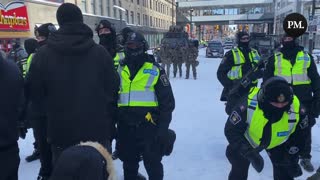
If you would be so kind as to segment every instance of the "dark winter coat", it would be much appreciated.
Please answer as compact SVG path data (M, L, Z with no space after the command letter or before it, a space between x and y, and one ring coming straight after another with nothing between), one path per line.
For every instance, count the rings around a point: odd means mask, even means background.
M48 138L49 142L57 146L65 147L79 143L81 141L97 141L102 144L111 138L114 125L114 117L116 108L117 95L119 84L119 78L113 67L113 60L105 49L93 41L93 31L86 25L81 23L77 24L66 24L57 31L51 34L45 46L41 47L33 59L29 72L31 99L34 107L39 114L47 116L48 124Z
M153 117L157 122L158 126L166 129L168 128L172 118L172 113L175 107L175 101L172 90L171 86L163 68L159 64L155 63L153 59L146 55L146 60L141 63L148 62L153 62L160 70L159 79L155 85L155 93L157 97L158 107L153 108L147 107L120 107L118 111L118 121L125 123L134 123L132 124L144 122L147 112L151 112ZM143 64L133 64L127 63L131 76L132 80ZM125 59L124 63L128 62L131 60ZM126 65L125 63L121 65Z
M14 62L9 60L4 60L0 55L0 86L1 84L0 93L0 100L1 98L0 105L0 150L7 147L11 146L16 145L18 138L18 126L19 114L20 110L23 100L23 80L22 75L19 71L18 67Z
M58 160L55 166L55 168L51 176L50 180L116 180L116 173L114 169L113 161L111 156L105 148L101 145L97 143L93 142L86 142L79 145L73 146L63 151Z

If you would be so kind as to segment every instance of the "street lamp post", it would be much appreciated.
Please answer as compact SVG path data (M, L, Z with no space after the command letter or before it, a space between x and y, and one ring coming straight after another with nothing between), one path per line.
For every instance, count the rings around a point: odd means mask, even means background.
M194 14L192 14L194 10L192 7L190 10L190 35L192 39L193 35L193 28L192 15Z
M127 11L123 8L119 6L115 5L113 5L113 8L117 9L121 11L120 14L120 30L123 28L122 23L122 12L126 12Z

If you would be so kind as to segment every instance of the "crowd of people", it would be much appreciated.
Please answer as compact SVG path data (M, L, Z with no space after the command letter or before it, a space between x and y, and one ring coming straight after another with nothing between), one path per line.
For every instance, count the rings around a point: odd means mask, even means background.
M139 162L142 158L150 180L162 180L164 175L161 161L163 156L170 155L175 139L175 132L169 129L175 102L170 83L162 67L155 62L153 57L147 54L148 44L143 35L128 28L121 30L122 42L118 45L116 31L109 21L102 19L94 30L99 37L99 45L93 41L93 30L83 22L83 15L78 6L70 3L63 3L57 10L56 16L59 27L58 31L52 23L47 23L35 28L35 38L27 39L24 43L25 51L19 42L15 42L14 48L7 57L1 56L0 60L2 91L0 118L0 154L1 180L18 180L19 157L18 136L25 138L28 128L32 127L35 140L33 154L25 158L29 162L39 158L41 164L37 180L62 180L79 179L112 180L116 179L112 157L112 141L116 140L116 154L123 163L124 180L147 179L138 172Z

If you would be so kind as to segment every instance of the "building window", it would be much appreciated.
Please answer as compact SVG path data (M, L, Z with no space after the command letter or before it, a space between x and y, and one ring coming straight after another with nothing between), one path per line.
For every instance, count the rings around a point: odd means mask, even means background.
M140 13L137 13L137 24L140 25Z
M151 10L152 10L152 1L154 0L150 0L150 1L149 5Z
M141 4L140 3L139 0L137 0L137 5Z
M107 13L107 16L111 17L109 16L111 16L110 12L111 12L110 4L110 0L107 0L106 3L106 7L107 11L106 9Z
M130 1L133 3L133 0Z
M134 12L132 11L130 12L131 20L131 24L134 24Z
M93 14L96 14L95 1L96 0L91 0L91 9Z
M126 22L129 23L129 12L130 11L126 10Z
M153 26L152 19L154 17L151 16L149 17L150 21L150 24L149 24L151 28Z
M102 0L99 0L99 12L100 10L99 14L102 15L103 15L103 4Z
M82 0L81 2L82 6L82 10L85 14L87 11L86 0Z

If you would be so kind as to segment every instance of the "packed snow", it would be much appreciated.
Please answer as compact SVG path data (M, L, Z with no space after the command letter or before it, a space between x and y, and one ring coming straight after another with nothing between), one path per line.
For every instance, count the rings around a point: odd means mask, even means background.
M217 79L216 74L221 58L205 58L205 49L200 49L198 60L201 62L197 68L198 76L197 80L192 79L192 70L190 73L190 79L185 79L185 68L183 65L183 78L177 78L169 77L174 93L176 102L176 106L170 128L176 131L177 137L173 153L168 157L163 157L164 171L165 174L164 179L169 180L221 180L227 179L231 167L225 155L225 150L227 145L227 141L224 135L224 127L227 116L224 110L224 103L219 102L222 86ZM30 129L25 140L19 140L20 154L21 159L19 171L19 180L35 180L38 174L40 165L39 160L29 163L25 162L25 157L31 154L33 150L33 135ZM273 179L271 163L265 152L262 152L265 162L265 167L259 175L251 166L249 172L249 180L269 180ZM320 164L320 137L318 136L320 132L320 122L313 127L312 162L317 169ZM119 180L123 179L122 170L122 164L120 160L116 160L115 163ZM302 176L295 179L304 180L312 174L304 171ZM140 173L147 175L142 163L140 163Z

